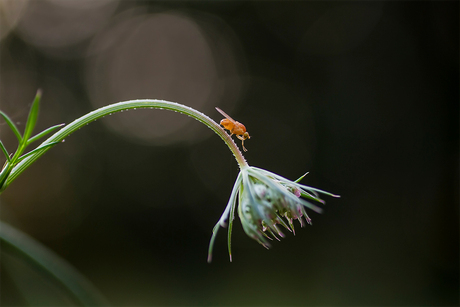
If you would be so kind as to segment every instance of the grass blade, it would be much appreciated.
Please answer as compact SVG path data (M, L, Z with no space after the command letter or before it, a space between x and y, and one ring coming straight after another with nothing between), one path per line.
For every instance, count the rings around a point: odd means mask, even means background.
M8 125L14 133L16 136L20 144L22 141L22 137L18 129L11 119L4 113L1 111L0 110L0 114L5 120Z
M46 148L48 148L55 145L56 144L60 143L58 142L53 142L41 146L25 154L17 159L17 163L18 163L27 157L37 152Z
M0 192L4 190L5 189L4 186L6 181L8 177L11 172L11 168L7 167L9 166L9 163L7 162L6 161L3 167L1 172L0 173Z
M8 162L12 161L11 160L7 151L5 147L1 141L0 139L0 145L1 149L5 155Z
M27 145L28 145L33 142L41 138L50 133L58 128L59 128L65 125L66 124L59 124L48 128L40 133L34 136L27 141Z
M293 182L297 183L301 181L309 172L306 172L306 173L296 180Z
M26 124L23 138L26 142L31 135L37 121L39 108L39 104L41 97L41 90L38 90L31 107L28 118Z

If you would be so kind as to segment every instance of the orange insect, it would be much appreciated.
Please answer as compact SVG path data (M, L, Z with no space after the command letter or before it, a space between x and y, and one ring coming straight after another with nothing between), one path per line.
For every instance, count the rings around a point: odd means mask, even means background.
M244 151L248 151L247 150L244 146L244 140L249 139L250 139L249 133L246 130L245 126L242 124L234 120L228 115L223 111L217 107L216 106L216 110L224 116L225 118L220 121L220 125L222 125L225 129L230 131L231 135L235 134L237 138L241 140L242 142L242 146Z

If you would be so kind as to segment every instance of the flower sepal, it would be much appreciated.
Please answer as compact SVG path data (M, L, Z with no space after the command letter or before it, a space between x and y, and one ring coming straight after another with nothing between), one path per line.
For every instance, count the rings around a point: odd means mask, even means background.
M220 227L226 227L228 220L228 249L230 258L232 262L231 241L231 235L235 210L238 202L237 212L246 234L266 248L270 248L270 240L286 237L277 225L282 226L295 235L294 220L298 220L302 228L312 220L307 214L305 208L308 208L318 213L322 213L323 209L310 202L326 203L320 198L319 193L334 197L340 196L298 183L306 174L294 181L290 180L266 170L250 166L246 166L241 169L233 188L228 204L223 214L213 230L208 253L208 262L212 261L212 252L215 238Z

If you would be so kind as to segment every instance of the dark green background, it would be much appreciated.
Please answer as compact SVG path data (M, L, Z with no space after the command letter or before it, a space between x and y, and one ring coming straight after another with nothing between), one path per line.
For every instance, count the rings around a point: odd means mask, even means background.
M210 134L197 142L185 142L162 146L134 141L111 132L100 120L79 131L51 150L18 178L2 196L1 219L28 233L75 266L115 305L186 306L366 306L424 306L457 305L459 301L458 149L459 131L459 41L459 2L334 2L220 1L162 2L122 1L113 16L136 7L143 7L146 13L177 12L196 19L204 13L219 19L233 31L240 48L242 91L230 114L245 124L252 138L246 142L248 163L295 180L306 171L311 172L302 183L343 195L340 199L327 198L325 215L311 214L313 224L276 243L269 252L245 235L238 219L234 225L233 264L228 261L225 230L217 237L213 264L206 264L206 253L212 229L224 209L238 171L236 162L220 139ZM84 80L87 57L84 52L91 38L53 54L28 43L19 32L13 31L0 42L0 85L1 108L23 127L30 104L38 87L45 91L37 130L62 122L67 123L93 109ZM62 304L55 288L44 286L43 278L2 257L1 305L23 305L26 301L12 274L24 274L28 284L44 296L43 304ZM342 18L325 33L311 26L333 10ZM379 13L368 30L352 16L359 10ZM350 29L364 34L341 50L328 47L328 42L346 41ZM0 136L10 151L15 147L14 137L5 124L0 123ZM203 111L217 121L221 117L211 107L221 105L217 100ZM12 78L18 71L28 73L30 82ZM107 97L106 104L123 100L147 97ZM134 114L166 111L137 110ZM312 43L304 34L307 29L311 30ZM188 104L186 99L177 102Z

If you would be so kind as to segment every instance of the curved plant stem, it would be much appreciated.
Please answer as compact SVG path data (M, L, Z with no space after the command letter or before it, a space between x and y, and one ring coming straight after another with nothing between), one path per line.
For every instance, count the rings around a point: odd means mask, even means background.
M222 138L234 155L241 169L248 167L248 165L239 149L231 137L217 123L207 116L200 112L192 108L176 103L162 100L148 99L141 99L139 100L132 100L113 104L100 108L85 115L77 119L58 131L42 143L39 147L55 142L61 142L72 133L91 122L110 114L126 110L141 108L162 109L174 111L187 115L199 121L207 126ZM29 166L47 151L51 148L45 146L44 148L29 156L15 166L12 170L3 188L4 189L12 182Z

